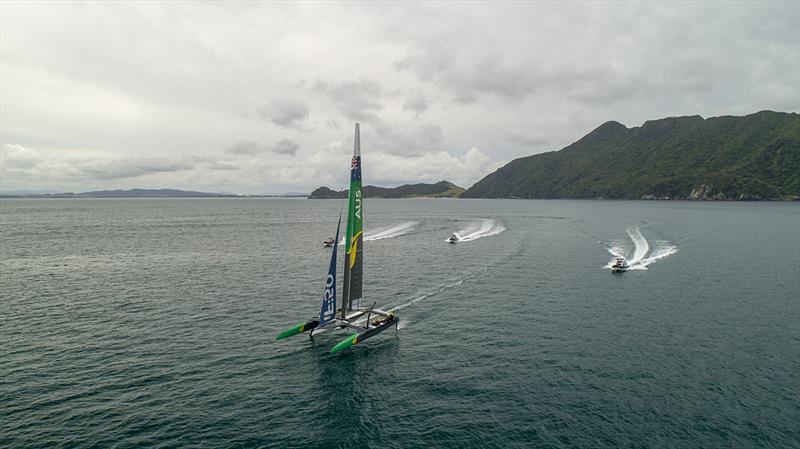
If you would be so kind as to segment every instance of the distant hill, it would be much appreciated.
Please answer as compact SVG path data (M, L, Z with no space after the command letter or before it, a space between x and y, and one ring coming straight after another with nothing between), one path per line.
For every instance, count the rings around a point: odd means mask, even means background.
M28 195L12 195L4 194L4 196L18 196L44 198L175 198L198 197L237 197L240 195L177 190L175 189L136 189L126 190L110 190L94 191L78 193L27 194Z
M648 199L712 199L725 200L800 199L800 114L763 111L745 116L724 116L705 119L699 116L673 117L645 122L641 127L630 128L613 121L603 124L576 142L560 150L517 159L487 176L465 191L460 197L477 198L565 198Z
M340 191L335 191L327 187L323 186L312 191L308 197L310 199L330 199L347 198L347 190Z
M465 189L447 181L441 181L434 184L427 184L423 183L403 185L393 188L387 188L372 186L365 186L363 189L365 198L402 198L425 197L458 197ZM348 190L336 191L324 186L313 191L308 198L313 199L327 199L346 198L348 194Z

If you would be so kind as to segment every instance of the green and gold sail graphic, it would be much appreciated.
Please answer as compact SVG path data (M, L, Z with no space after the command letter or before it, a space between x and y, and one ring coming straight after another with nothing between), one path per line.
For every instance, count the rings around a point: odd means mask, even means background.
M342 318L346 317L347 312L360 305L362 295L363 275L362 269L363 261L363 198L361 172L360 141L359 124L355 124L354 152L351 164L351 175L348 200L347 228L345 240L344 271L344 279L342 305Z

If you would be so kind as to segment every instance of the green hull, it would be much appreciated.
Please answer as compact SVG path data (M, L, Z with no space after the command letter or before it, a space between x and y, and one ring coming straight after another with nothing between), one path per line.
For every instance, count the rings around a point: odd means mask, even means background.
M299 324L293 327L282 332L277 336L276 340L279 340L311 330L315 328L319 325L319 320L314 320L306 323Z
M284 339L285 338L298 334L302 332L301 330L304 325L305 324L299 324L295 326L282 332L277 336L276 340Z
M345 339L341 341L332 348L330 352L335 353L341 351L350 347L358 343L359 334L355 333Z

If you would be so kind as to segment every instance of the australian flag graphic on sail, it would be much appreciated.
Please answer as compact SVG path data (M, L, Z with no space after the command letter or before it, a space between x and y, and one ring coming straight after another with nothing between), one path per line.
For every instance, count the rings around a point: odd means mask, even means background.
M337 248L339 240L339 232L341 221L341 215L340 215L333 247L328 275L325 280L325 286L319 318L319 325L322 325L334 319L336 311L336 260Z
M356 181L361 181L361 175L360 156L353 156L351 163L351 182Z

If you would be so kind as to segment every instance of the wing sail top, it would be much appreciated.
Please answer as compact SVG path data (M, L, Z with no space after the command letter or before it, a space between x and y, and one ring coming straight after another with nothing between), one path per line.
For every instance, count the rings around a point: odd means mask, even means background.
M364 242L363 237L363 198L361 172L360 139L359 124L355 124L354 151L351 163L351 175L348 199L348 212L347 227L345 240L344 275L343 287L344 291L342 302L342 317L355 306L360 305L362 295L363 275L362 271Z

